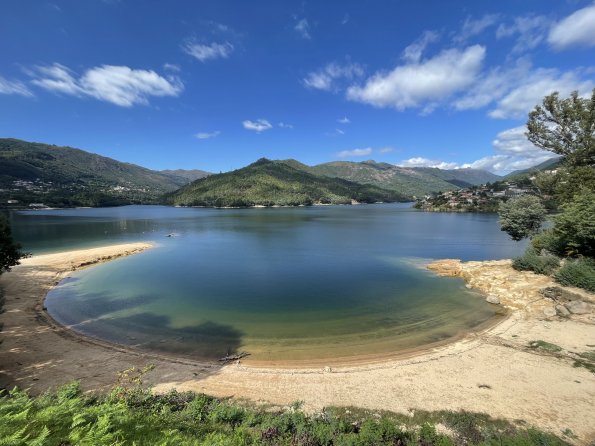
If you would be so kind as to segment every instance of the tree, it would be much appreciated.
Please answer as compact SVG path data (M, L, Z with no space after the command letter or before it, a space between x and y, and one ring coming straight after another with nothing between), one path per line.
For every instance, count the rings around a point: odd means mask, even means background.
M526 136L536 146L563 156L567 164L573 166L595 166L595 89L593 89L592 96L588 99L579 97L577 90L572 92L569 98L559 99L557 92L545 97L541 105L536 106L534 110L529 113Z
M501 230L506 232L513 240L518 241L537 233L545 219L546 210L539 198L531 195L525 195L508 200L500 204L499 211Z
M573 200L567 203L562 206L563 212L557 215L553 219L554 223L553 234L565 248L567 255L582 255L590 257L595 256L595 191L584 191L575 196Z
M20 251L21 246L13 240L10 226L7 219L2 215L0 215L0 275L4 272L9 271L11 267L19 264L19 260L27 255Z

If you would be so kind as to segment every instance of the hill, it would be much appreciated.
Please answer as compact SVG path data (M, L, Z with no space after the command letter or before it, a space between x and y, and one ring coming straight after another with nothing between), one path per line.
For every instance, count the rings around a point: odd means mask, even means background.
M3 206L10 200L17 200L20 204L41 203L50 206L103 206L136 203L156 203L159 197L184 185L191 181L184 175L193 175L192 171L158 172L132 164L121 162L75 148L28 142L16 139L0 139L0 202Z
M504 177L507 179L512 179L545 170L551 170L555 169L561 165L563 160L561 157L556 157L547 160L541 163L526 169L518 170L511 172Z
M372 161L356 162L338 161L317 165L309 168L310 173L344 179L364 184L371 184L382 188L396 191L402 195L411 196L422 196L431 192L450 190L466 187L500 179L500 177L487 171L472 169L463 169L443 170L435 168L409 168L397 166L391 164Z
M383 189L373 185L365 185L346 180L315 175L309 172L307 167L295 160L273 161L263 158L248 166L231 172L214 175L195 181L175 192L166 195L165 202L169 204L187 206L240 207L257 206L288 206L322 204L349 204L353 201L368 203L382 201L386 202L403 201L407 198L396 192Z
M164 170L158 171L161 173L171 178L175 181L179 182L183 185L204 177L211 175L211 173L206 171L195 169L190 170L180 169L176 169L174 170Z

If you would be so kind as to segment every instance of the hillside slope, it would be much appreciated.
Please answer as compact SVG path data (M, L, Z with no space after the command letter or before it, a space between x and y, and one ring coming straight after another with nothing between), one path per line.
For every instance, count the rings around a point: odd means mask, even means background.
M393 190L403 195L410 196L422 196L430 192L445 191L498 180L500 177L489 172L472 169L443 170L434 168L405 168L386 163L380 163L373 161L356 162L338 161L312 166L309 171L319 175L340 178L365 184L372 184L382 188Z
M51 206L95 206L137 203L154 203L162 194L176 189L190 181L180 172L168 173L158 172L132 164L122 162L74 148L28 142L16 139L0 139L0 203L6 204L8 200L18 200L21 204L40 203Z
M406 200L403 195L371 185L364 185L342 179L317 176L304 170L303 165L295 160L281 161L273 161L263 158L248 166L234 171L210 176L196 181L167 196L165 200L167 204L187 206L242 207L255 206L289 206L319 204L349 204L353 201L369 203L381 201L388 202Z

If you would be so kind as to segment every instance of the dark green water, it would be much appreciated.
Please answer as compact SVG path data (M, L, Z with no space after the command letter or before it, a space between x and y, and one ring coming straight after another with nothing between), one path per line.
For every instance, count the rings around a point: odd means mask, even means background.
M227 210L133 206L120 208L25 212L12 215L15 236L29 250L37 253L141 240L157 242L157 248L75 273L49 294L46 303L52 317L82 333L118 343L187 356L215 358L234 351L247 350L254 360L308 360L394 353L456 336L493 318L495 310L478 295L466 289L462 280L436 277L422 268L423 260L432 258L493 259L519 255L523 247L508 240L492 215L422 213L397 204L300 208ZM169 233L177 233L177 237L164 237Z

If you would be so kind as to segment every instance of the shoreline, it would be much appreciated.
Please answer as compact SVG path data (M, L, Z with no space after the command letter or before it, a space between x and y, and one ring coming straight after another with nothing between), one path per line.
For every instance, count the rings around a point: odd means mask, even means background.
M323 361L307 367L233 364L222 365L140 351L90 338L61 326L43 310L43 300L51 287L73 270L146 250L154 245L146 243L133 243L34 256L0 277L6 299L0 356L0 386L11 387L17 385L35 394L79 378L85 389L105 390L114 385L118 371L153 364L157 367L146 379L159 392L174 388L283 406L302 399L306 411L318 411L327 406L350 406L407 413L412 409L477 411L513 420L522 418L531 424L559 435L563 429L570 428L578 437L577 444L586 444L595 438L595 427L591 423L592 403L595 398L595 375L582 368L573 368L570 356L546 354L527 348L527 341L542 340L558 344L567 352L585 351L595 343L595 317L592 313L567 320L545 315L544 310L553 304L538 293L539 289L552 284L549 278L513 271L509 261L474 262L443 261L433 262L429 268L438 274L462 277L471 286L485 293L500 296L501 304L510 310L509 315L491 327L444 343L396 357L326 366Z

